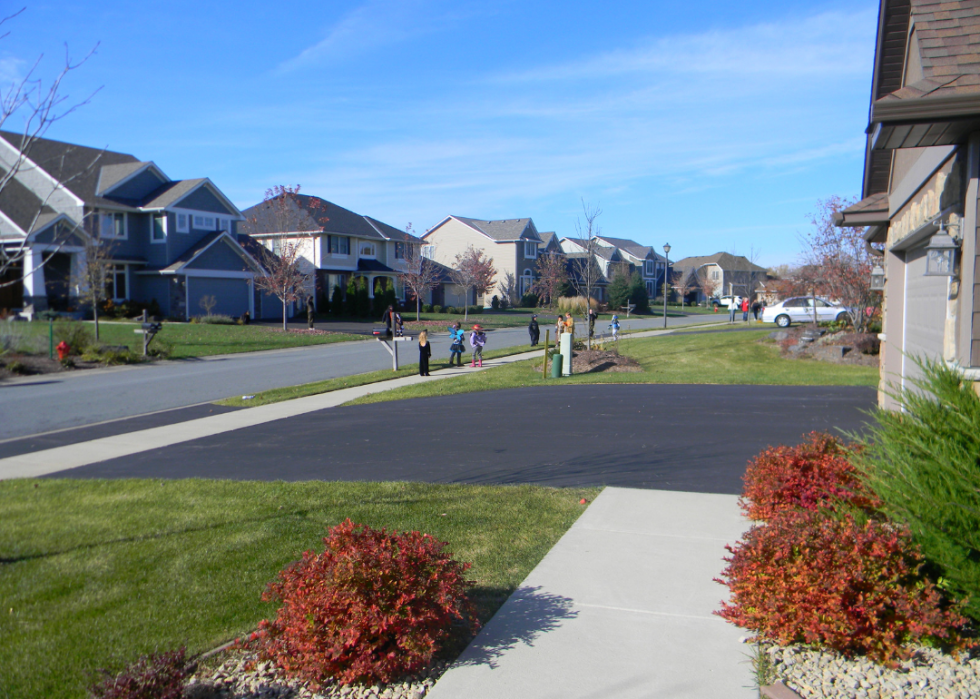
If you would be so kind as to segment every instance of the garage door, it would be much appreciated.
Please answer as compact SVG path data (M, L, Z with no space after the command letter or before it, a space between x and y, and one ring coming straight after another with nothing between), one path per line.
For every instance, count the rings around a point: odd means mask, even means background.
M906 356L903 360L903 377L920 375L918 368L908 356L921 355L933 358L942 358L943 351L948 283L948 277L924 276L926 253L924 247L906 253L905 308L905 326L903 334L903 350Z

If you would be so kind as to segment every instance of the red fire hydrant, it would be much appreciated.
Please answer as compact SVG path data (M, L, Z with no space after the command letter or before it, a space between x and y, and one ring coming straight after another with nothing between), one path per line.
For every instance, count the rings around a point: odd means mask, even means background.
M69 356L71 347L64 341L61 341L56 347L57 354L60 361L65 360Z

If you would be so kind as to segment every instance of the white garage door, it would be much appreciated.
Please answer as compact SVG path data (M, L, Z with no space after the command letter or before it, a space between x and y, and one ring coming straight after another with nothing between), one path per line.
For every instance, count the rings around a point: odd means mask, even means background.
M920 376L918 368L909 357L917 355L926 356L934 359L942 357L943 351L948 283L948 277L924 276L926 255L924 247L906 253L905 278L905 324L903 336L903 350L906 356L903 360L903 385L905 376Z

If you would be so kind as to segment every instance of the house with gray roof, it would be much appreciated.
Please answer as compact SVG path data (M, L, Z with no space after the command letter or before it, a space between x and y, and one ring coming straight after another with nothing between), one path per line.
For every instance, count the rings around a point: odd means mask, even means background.
M410 257L411 249L423 244L419 238L369 216L359 214L316 196L297 194L287 197L280 208L265 201L244 210L243 232L273 251L278 241L286 240L299 247L301 271L310 274L313 281L309 290L318 308L339 288L344 295L350 279L365 278L369 296L373 298L376 289L394 288L398 298L404 301L406 292L399 280L399 275L406 271L406 258Z
M0 131L0 177L11 176L0 193L0 244L8 251L24 249L25 255L7 270L5 281L15 282L0 289L0 309L33 306L34 310L78 308L80 271L84 268L86 240L108 248L111 263L106 295L114 301L157 302L164 316L184 319L203 312L198 305L203 296L214 296L217 302L214 312L235 316L254 311L255 293L252 279L264 269L237 241L237 227L244 215L208 178L172 180L152 161L140 161L132 155L45 139L24 140L21 134Z
M513 303L517 303L523 295L529 292L535 280L535 271L539 250L543 242L531 218L522 218L499 220L486 220L455 216L448 216L422 236L424 256L451 268L455 264L456 256L462 255L469 246L481 251L492 260L497 271L492 289L485 296L474 299L464 299L460 296L455 305L481 304L488 308L494 295L507 298ZM459 296L458 291L448 290L444 293Z
M908 358L919 355L954 367L980 391L980 246L977 235L980 213L980 4L971 0L882 0L879 5L878 28L871 79L870 107L865 135L864 172L861 201L837 214L835 224L844 227L865 227L865 240L883 249L879 264L884 273L883 329L881 335L879 404L892 408L900 407L887 388L888 384L904 386L919 375L918 365Z
M710 298L725 295L746 296L753 297L767 278L767 268L756 265L743 256L738 256L723 252L707 256L696 256L684 258L672 263L672 269L677 279L675 286L683 285L689 289L688 293L700 304Z

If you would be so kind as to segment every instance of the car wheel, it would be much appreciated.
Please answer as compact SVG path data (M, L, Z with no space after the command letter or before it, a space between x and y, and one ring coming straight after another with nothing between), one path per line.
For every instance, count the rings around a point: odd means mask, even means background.
M838 322L843 322L847 321L849 317L847 313L845 312L841 312L836 316L835 321Z
M788 315L783 314L775 317L775 324L781 328L785 328L789 326L791 321Z

